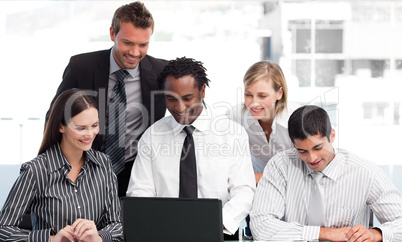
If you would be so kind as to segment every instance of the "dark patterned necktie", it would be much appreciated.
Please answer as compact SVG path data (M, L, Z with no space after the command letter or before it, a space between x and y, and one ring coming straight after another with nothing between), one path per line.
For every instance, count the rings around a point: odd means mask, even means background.
M197 173L195 153L194 142L192 134L195 128L192 126L185 126L184 129L187 135L184 141L181 155L180 164L180 183L179 198L198 198L197 191Z
M113 88L111 97L109 101L108 127L107 129L108 131L106 141L106 154L108 154L112 163L115 173L118 174L124 169L125 165L125 145L126 123L126 97L124 79L129 73L125 70L121 69L115 72L114 72L117 78L117 82Z

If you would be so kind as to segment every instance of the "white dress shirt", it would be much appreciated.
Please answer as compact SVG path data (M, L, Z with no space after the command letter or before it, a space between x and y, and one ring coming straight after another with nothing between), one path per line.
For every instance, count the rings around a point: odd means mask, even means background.
M354 224L360 224L368 228L370 211L370 207L382 225L378 228L382 231L383 241L402 240L402 196L384 172L373 163L358 157L344 150L337 150L335 157L323 171L324 176L321 182L324 192L326 206L324 222L326 227L331 228L349 227L353 216L357 214ZM256 240L280 240L284 239L293 240L317 240L319 236L320 226L307 226L308 209L313 183L311 176L312 171L300 158L296 149L291 149L274 156L265 168L263 176L260 181L256 192L251 213L251 229L253 236Z
M237 230L241 222L250 212L255 189L255 182L249 150L247 134L241 126L229 120L226 115L214 116L209 110L204 107L202 113L192 124L196 128L193 134L196 157L197 168L198 198L216 198L221 199L223 207L223 224L228 232L232 234ZM179 197L179 187L180 159L183 143L186 135L181 124L177 123L171 115L158 121L146 130L139 142L138 154L134 163L126 196L159 197Z
M249 138L249 143L253 166L254 172L257 173L262 173L268 161L276 154L280 152L294 147L289 137L288 130L288 120L293 111L297 109L298 105L294 103L289 103L287 108L284 109L282 113L275 116L271 127L272 131L270 135L269 142L262 128L258 121L251 114L247 108L244 108L244 104L238 104L226 114L229 118L242 125L247 131Z

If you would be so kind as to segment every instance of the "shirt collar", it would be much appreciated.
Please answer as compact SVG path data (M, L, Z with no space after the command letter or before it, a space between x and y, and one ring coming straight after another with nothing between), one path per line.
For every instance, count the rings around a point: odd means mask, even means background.
M278 124L279 125L287 129L288 123L289 112L287 108L283 108L285 109L280 114L276 114L274 118L273 122L271 126L272 130L272 134L275 134L277 129ZM244 112L246 112L246 116L247 128L250 127L255 126L259 129L262 129L259 123L258 124L258 120L254 119L248 109L245 109Z
M113 47L110 53L110 60L109 75L121 69L116 62L113 56L114 47ZM139 75L139 65L141 64L139 64L133 69L125 69L130 75L131 77L135 77Z
M61 168L68 164L68 162L61 150L59 143L56 143L55 145L46 150L46 155L48 158L50 162L49 163L49 172L53 172L60 169Z
M282 126L287 129L288 128L288 124L289 112L287 107L285 107L281 113L276 115L273 122L273 126L277 124ZM273 129L274 131L274 126Z
M94 150L91 148L90 150L86 151L84 151L84 153L86 157L86 161L90 161L99 166L101 166L102 165L96 157Z
M341 153L337 151L338 150L334 148L334 153L335 155L333 159L323 171L324 174L329 178L335 181L336 181L340 171L341 163L343 159L343 157Z
M47 150L46 149L46 154L50 161L51 158L51 161L49 165L49 172L53 172L65 166L71 167L71 166L62 152L59 143L56 143L56 144ZM84 151L84 156L85 154L86 159L85 163L89 162L89 161L94 163L95 164L100 166L101 164L95 156L94 152L91 148L89 151Z
M191 125L195 127L195 130L199 132L206 133L210 130L210 124L212 120L212 114L209 108L203 107L203 109L201 113L197 118ZM181 124L180 124L175 120L173 116L171 116L171 122L174 134L176 136L180 133L181 133L185 125Z

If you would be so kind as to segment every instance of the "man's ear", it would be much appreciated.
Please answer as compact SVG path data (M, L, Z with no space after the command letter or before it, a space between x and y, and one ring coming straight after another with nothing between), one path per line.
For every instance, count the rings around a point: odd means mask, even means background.
M205 97L205 90L206 84L204 84L201 89L200 92L202 101Z
M335 133L335 129L333 128L331 129L330 138L330 143L333 143L335 139L335 135L336 137Z
M112 27L110 27L110 37L113 42L115 41L115 35L114 31Z

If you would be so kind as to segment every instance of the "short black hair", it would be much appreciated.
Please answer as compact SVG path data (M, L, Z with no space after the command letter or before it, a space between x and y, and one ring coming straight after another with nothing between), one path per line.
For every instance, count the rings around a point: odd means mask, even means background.
M177 79L189 75L193 77L198 85L198 89L201 90L204 84L208 87L210 80L207 78L206 69L203 65L203 63L195 60L191 58L181 57L171 61L167 64L159 75L157 81L159 89L163 90L165 81L168 76L172 76Z
M295 110L290 117L288 121L288 130L290 138L293 143L295 139L305 140L309 136L320 135L327 138L330 143L330 136L332 128L329 117L327 113L323 108L313 105L306 105Z

